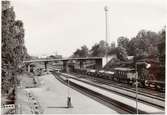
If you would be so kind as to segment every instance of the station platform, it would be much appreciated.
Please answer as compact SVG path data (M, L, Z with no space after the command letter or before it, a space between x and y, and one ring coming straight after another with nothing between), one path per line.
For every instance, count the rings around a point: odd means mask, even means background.
M85 83L84 82L73 79L70 79L69 77L69 81L71 82L87 88L91 90L99 93L103 95L106 95L108 97L121 102L125 104L129 105L135 108L136 106L136 100L128 99L130 98L126 97L110 92L97 87L89 84ZM150 105L148 105L144 103L139 102L137 103L138 105L138 109L142 111L144 111L150 114L163 114L166 112L158 108L156 108ZM62 73L65 75L72 77L74 77L74 76L67 74ZM63 79L65 79L67 78L62 76Z
M48 75L41 76L38 78L40 83L40 86L37 88L27 88L26 90L27 92L31 92L38 100L42 108L43 112L43 114L119 114L119 113L112 109L90 98L70 88L70 89L55 78L52 74L48 74ZM67 108L67 97L70 96L71 98L72 106L74 107L70 108Z
M66 78L67 76L75 80L77 84L81 84L77 81L85 82L83 83L89 84L94 86L98 86L96 87L101 88L105 90L113 91L113 93L115 92L120 92L115 94L121 94L119 95L124 94L121 96L125 96L127 97L129 96L135 98L136 96L137 95L133 92L127 91L130 89L124 88L119 89L121 88L112 87L111 85L101 84L99 84L96 82L83 78L79 78L79 79L74 75L63 73L60 74L65 76L61 76L61 78L65 80L68 78ZM142 93L138 93L137 97L139 101L140 100L147 100L147 102L161 106L164 106L165 108L165 101L161 100L157 97L156 96L156 99L154 95L149 95L145 94L143 95ZM160 112L162 112L161 110Z

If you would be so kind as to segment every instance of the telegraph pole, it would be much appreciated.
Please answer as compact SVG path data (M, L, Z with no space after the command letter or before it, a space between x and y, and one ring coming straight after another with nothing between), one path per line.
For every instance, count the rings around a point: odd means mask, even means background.
M109 35L108 37L109 33L108 28L108 7L106 6L104 7L105 15L105 19L106 33L106 50L105 51L106 63L107 65L108 59L108 48L107 50L108 46L107 48L108 39Z
M137 66L137 62L135 66L136 72L135 76L136 80L136 114L138 115L138 75Z
M67 76L67 79L68 91L67 104L67 108L72 108L72 106L70 94L70 85L69 76Z

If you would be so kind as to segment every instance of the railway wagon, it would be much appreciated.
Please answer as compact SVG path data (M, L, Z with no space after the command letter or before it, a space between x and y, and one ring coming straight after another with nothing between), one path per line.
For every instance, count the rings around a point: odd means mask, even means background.
M97 75L97 71L94 69L87 69L87 70L86 74L92 76L96 77Z
M133 84L136 78L136 76L135 69L127 68L122 68L124 67L120 68L114 68L114 78L112 78L116 81L126 83Z
M77 73L87 75L94 77L101 78L107 80L112 80L117 82L126 83L130 85L135 85L136 83L136 78L139 87L147 87L152 88L153 86L155 90L164 91L165 88L164 75L165 77L164 73L166 72L162 71L159 71L159 66L154 66L151 64L152 65L148 68L145 66L147 66L145 62L139 64L136 66L136 70L135 68L121 67L114 68L112 69L113 71L98 70L92 69L84 69L76 68L75 71Z
M80 74L86 75L87 71L87 69L74 68L73 72Z
M109 79L109 80L113 80L114 78L114 74L116 74L112 71L105 71L104 74L105 72L105 77Z
M100 71L96 71L96 77L97 77L108 80L113 80L114 76L114 72L112 71L98 70Z
M99 77L105 77L105 71L103 70L98 70L100 71L96 71L96 76Z

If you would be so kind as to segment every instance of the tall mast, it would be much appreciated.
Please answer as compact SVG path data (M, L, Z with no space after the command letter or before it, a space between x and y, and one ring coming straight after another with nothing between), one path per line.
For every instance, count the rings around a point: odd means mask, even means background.
M108 7L106 6L104 7L105 15L105 23L106 29L105 29L106 31L105 35L106 33L106 46L105 52L106 62L107 65L108 61L108 49L107 45L109 36L108 25Z

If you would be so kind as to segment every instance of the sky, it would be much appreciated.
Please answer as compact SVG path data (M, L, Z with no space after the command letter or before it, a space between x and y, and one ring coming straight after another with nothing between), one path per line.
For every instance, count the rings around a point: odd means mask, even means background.
M71 56L76 49L84 45L87 45L89 49L96 43L97 43L101 40L105 40L105 33L106 29L105 24L105 15L104 6L107 5L109 9L108 14L108 28L109 34L108 43L116 42L117 38L121 36L128 37L130 39L136 35L141 29L149 30L157 32L161 30L165 26L166 22L167 6L165 0L23 0L13 0L12 4L16 13L16 20L22 20L24 24L25 34L25 44L27 48L29 54L35 56L50 55L56 53L65 57Z

